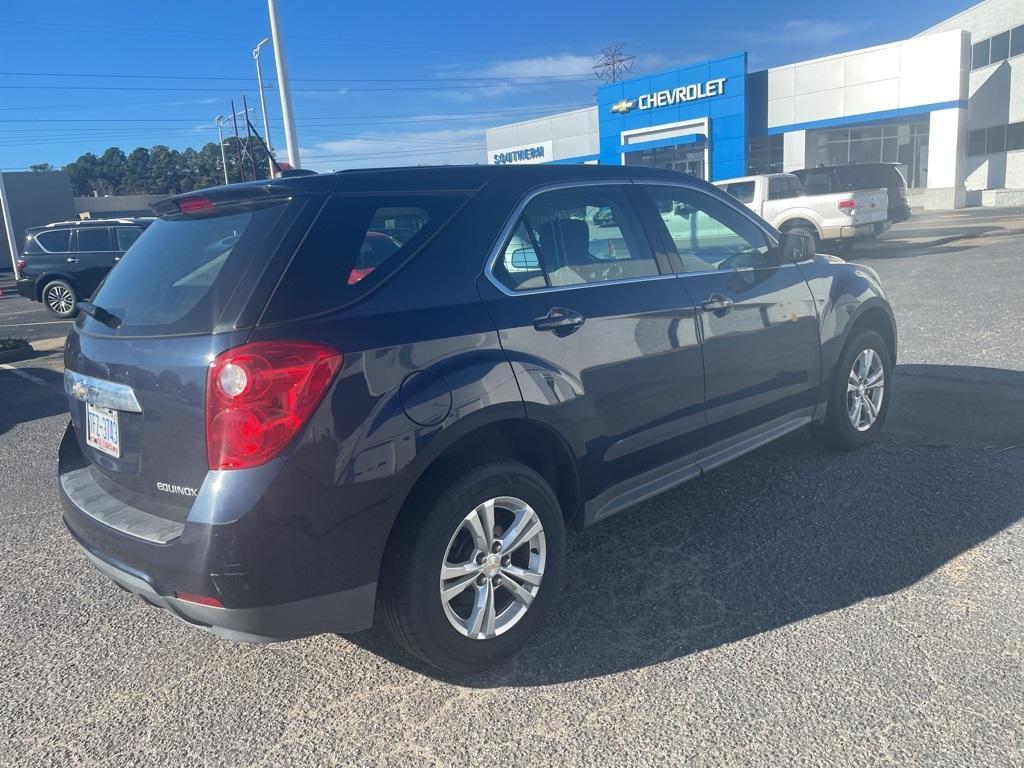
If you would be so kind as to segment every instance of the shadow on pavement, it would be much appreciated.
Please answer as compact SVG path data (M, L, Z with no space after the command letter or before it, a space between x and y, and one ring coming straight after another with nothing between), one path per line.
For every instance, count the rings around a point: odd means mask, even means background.
M449 680L470 687L539 686L624 672L697 653L907 588L1024 516L1024 372L951 366L911 365L899 368L886 431L878 442L855 453L824 453L803 430L584 532L569 536L563 593L540 633L513 659L491 672ZM349 639L392 660L431 675L437 674L411 659L386 636L378 621L373 630Z
M8 369L0 369L0 436L18 424L52 416L67 412L67 403L63 389L63 375L49 368L35 367L20 367L16 370L22 375Z
M936 256L953 253L962 253L982 246L982 241L969 239L958 239L946 243L934 244L918 243L896 240L882 240L864 244L858 244L852 251L839 255L844 259L851 262L908 258L914 258L924 256Z

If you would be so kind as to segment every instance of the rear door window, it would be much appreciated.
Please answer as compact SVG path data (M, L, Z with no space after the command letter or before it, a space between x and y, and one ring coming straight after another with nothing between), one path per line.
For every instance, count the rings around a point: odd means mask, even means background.
M285 273L264 314L262 322L269 323L316 315L344 306L371 289L418 251L452 216L466 198L464 194L439 194L340 196L329 199Z
M61 230L50 230L37 233L35 237L36 243L45 251L52 253L63 253L69 251L70 234L70 230L63 229Z
M742 182L734 182L725 185L725 190L731 195L744 204L752 202L754 198L755 188L755 181L751 180Z
M104 252L113 250L110 234L110 229L107 227L92 227L88 228L80 228L77 232L77 252Z

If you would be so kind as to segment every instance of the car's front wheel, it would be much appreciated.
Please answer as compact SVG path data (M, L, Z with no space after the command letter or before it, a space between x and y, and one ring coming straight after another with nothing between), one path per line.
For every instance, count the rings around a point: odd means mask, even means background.
M558 501L547 482L529 467L514 461L495 461L447 474L413 502L426 513L417 523L407 519L386 556L382 574L382 611L391 634L411 653L446 672L475 672L506 660L534 633L558 591L564 554L564 525Z
M64 280L53 280L44 287L41 297L43 302L49 311L58 317L65 318L73 317L77 311L77 297L74 287Z
M854 330L840 358L835 374L824 422L813 430L816 437L826 446L843 450L858 448L874 440L881 431L886 418L891 398L893 375L891 353L883 338L877 332L867 329Z

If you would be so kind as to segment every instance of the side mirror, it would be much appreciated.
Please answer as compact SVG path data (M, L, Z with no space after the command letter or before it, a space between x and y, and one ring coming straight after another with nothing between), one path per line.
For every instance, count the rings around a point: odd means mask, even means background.
M782 253L782 259L784 263L794 263L811 259L815 253L815 240L813 236L803 231L790 231L782 234L780 245Z

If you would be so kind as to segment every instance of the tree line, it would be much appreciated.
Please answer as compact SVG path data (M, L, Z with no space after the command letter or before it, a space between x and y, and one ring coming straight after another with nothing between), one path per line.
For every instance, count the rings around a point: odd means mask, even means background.
M119 147L110 147L101 154L86 153L62 167L70 177L73 192L75 196L150 194L172 195L225 183L220 147L211 141L198 150L190 147L179 151L163 145L136 148L127 154ZM247 149L245 140L229 136L224 139L229 182L268 178L270 172L266 151L258 141L250 141ZM46 163L29 166L32 171L56 170Z

